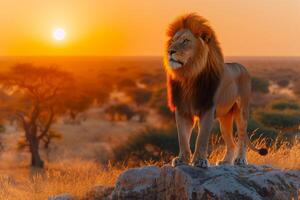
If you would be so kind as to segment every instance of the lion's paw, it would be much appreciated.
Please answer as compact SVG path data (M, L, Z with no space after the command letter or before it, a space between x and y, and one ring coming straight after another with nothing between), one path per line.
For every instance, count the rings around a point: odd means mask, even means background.
M175 167L184 165L188 165L188 163L181 158L180 157L176 157L172 159L172 166Z
M234 162L234 164L240 166L244 166L248 164L246 159L244 158L236 158Z
M200 168L208 168L209 167L209 163L207 159L198 158L197 160L192 162L192 166Z

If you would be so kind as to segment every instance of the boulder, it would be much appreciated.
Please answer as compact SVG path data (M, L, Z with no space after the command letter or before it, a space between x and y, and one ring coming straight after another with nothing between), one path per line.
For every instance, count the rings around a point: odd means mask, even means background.
M127 200L132 199L155 200L199 200L204 200L208 199L213 200L280 200L298 199L300 184L300 170L282 170L266 166L260 166L250 165L242 167L225 165L221 166L212 166L207 169L202 169L189 166L179 166L174 168L168 165L162 167L150 166L130 169L121 174L118 179L115 188L111 194L110 198L114 200Z

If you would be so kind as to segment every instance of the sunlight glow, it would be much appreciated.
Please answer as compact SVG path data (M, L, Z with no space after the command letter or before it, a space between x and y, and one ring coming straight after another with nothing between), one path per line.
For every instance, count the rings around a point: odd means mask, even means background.
M53 38L56 40L60 41L65 39L65 34L66 36L64 29L60 28L56 28L53 32Z

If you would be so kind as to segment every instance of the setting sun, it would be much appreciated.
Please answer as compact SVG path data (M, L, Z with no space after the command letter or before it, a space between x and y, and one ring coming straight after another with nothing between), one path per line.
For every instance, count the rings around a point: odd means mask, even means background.
M66 36L65 31L65 30L61 28L56 28L53 32L53 38L58 41L64 40L65 38L65 34Z

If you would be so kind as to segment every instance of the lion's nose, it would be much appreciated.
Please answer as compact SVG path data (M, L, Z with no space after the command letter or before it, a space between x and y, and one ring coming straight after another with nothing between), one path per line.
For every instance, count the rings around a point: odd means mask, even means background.
M174 50L169 50L169 54L171 55L177 52Z

